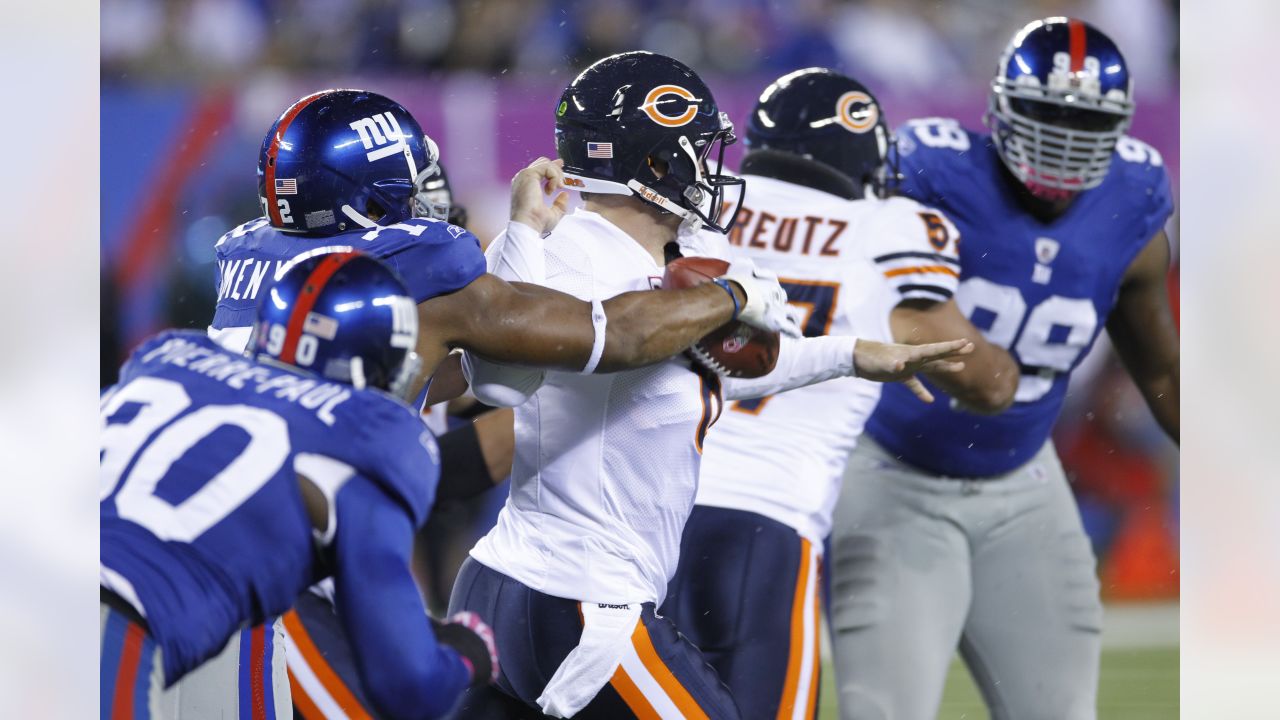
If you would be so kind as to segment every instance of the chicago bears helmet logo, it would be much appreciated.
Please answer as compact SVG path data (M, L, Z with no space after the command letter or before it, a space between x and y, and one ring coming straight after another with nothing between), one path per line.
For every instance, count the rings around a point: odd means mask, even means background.
M861 91L851 91L844 94L837 100L836 115L837 122L850 131L856 133L864 133L875 127L879 119L879 110L873 98Z
M871 96L857 90L852 90L840 96L840 100L836 100L836 121L844 126L847 131L861 133L866 132L873 128L879 120L879 107Z
M656 87L649 91L640 109L654 122L667 127L680 127L692 121L698 112L698 105L702 100L694 96L689 90L677 85L665 84ZM673 104L678 109L682 104L684 109L673 115L665 111L672 109Z

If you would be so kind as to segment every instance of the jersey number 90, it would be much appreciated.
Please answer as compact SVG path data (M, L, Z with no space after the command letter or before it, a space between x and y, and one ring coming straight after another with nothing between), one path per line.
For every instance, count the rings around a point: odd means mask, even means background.
M207 405L183 416L192 401L181 383L142 376L107 397L102 408L100 500L104 500L119 487L114 499L118 516L143 526L163 541L192 542L250 498L278 473L291 452L287 422L272 411L243 405ZM221 427L236 427L248 435L248 443L197 491L176 505L156 494L157 487L177 462ZM134 416L124 423L110 423L106 420L130 403L141 406Z

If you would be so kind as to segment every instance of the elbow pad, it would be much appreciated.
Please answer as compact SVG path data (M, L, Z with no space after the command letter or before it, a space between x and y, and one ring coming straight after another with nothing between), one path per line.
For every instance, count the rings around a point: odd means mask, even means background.
M516 407L527 401L541 386L545 378L545 371L534 369L494 363L464 351L462 358L462 370L476 398L485 404L495 407Z

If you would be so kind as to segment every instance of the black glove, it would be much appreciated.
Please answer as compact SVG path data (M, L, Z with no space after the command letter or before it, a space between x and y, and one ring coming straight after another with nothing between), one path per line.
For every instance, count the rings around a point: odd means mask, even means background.
M497 680L500 670L498 653L492 630L476 614L469 611L464 611L455 614L443 622L431 619L432 626L438 642L450 646L459 653L472 673L472 687L485 685Z

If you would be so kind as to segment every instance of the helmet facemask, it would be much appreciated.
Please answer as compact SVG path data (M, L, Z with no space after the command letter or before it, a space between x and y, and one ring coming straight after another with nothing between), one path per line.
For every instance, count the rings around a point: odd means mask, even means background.
M681 218L679 234L686 235L706 228L724 234L735 224L745 194L744 179L724 172L724 154L726 146L736 141L732 124L726 113L719 112L719 130L690 141L688 134L677 137L677 148L664 154L665 167L656 168L652 155L648 162L656 180L645 184L634 178L625 184L635 195ZM727 188L740 188L727 222L719 223L730 203L726 202ZM714 173L707 162L712 152L717 152ZM676 195L680 200L673 200L667 195Z
M1068 199L1076 193L1099 186L1107 175L1116 143L1128 129L1133 111L1133 102L1126 98L1090 97L1078 88L1048 88L998 78L992 85L987 121L996 136L996 146L1002 159L1012 174L1036 196L1048 200Z
M449 189L439 164L439 150L435 142L429 137L424 137L424 144L427 150L427 165L413 178L414 192L412 200L412 211L413 217L437 219L443 221L448 221L451 206Z

